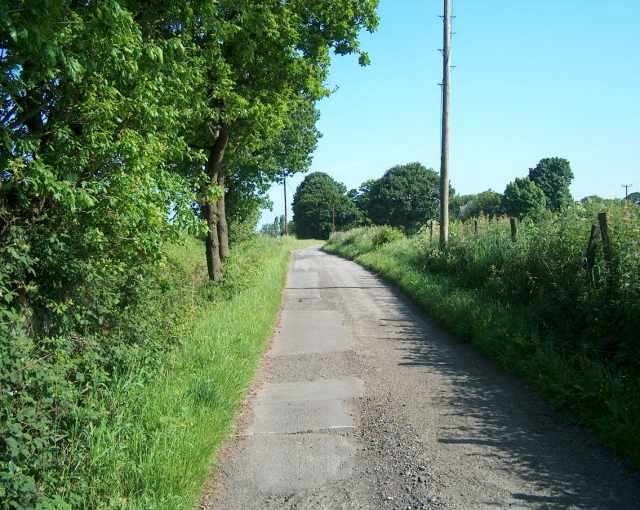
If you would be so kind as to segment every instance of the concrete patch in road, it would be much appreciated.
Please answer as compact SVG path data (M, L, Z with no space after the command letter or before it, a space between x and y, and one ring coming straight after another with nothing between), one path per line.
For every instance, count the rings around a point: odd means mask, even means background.
M340 352L352 350L354 341L351 329L344 325L342 314L337 311L322 310L283 310L280 330L275 336L270 356L276 356L309 354L333 352Z
M346 377L348 378L320 380L309 382L296 382L273 384L267 384L259 391L256 400L257 405L272 402L318 401L327 400L345 400L362 397L364 394L364 384L362 380L354 377Z
M353 417L349 412L347 402L339 400L321 400L317 401L304 401L257 403L254 408L254 419L247 431L247 435L264 434L290 434L349 429L353 428Z
M323 300L318 289L312 289L310 290L288 290L285 294L283 305L283 310L308 311L314 310L317 311L327 311L335 308L335 306L331 306L328 300Z
M332 434L301 434L299 435L260 435L247 438L246 448L243 453L237 471L243 479L241 484L265 494L289 494L298 491L322 486L327 483L349 478L353 472L355 447L344 437Z
M319 283L320 279L318 271L293 271L290 271L287 282L287 288L302 289L306 289L310 290L319 288Z

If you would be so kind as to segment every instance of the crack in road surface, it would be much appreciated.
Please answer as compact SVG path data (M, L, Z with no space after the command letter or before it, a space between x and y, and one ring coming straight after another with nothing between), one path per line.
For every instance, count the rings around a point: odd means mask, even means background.
M589 433L559 416L521 382L504 374L470 347L446 335L389 286L358 265L312 248L294 253L279 324L234 437L227 442L211 494L204 497L203 508L210 510L283 509L495 509L640 509L640 477L596 443Z

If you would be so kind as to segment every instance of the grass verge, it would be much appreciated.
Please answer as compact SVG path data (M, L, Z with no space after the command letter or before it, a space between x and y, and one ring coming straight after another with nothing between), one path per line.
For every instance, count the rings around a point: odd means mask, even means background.
M207 283L201 244L192 240L183 246L172 248L170 255L171 265L182 278L189 278L181 299L187 302L181 342L170 353L159 371L151 377L139 377L145 366L138 367L118 382L117 388L109 393L107 405L113 412L92 430L82 432L89 435L93 478L92 491L84 501L84 508L151 509L189 509L195 506L210 469L214 454L232 425L233 419L251 381L272 331L280 305L291 250L310 244L294 240L259 237L236 247L227 267L225 284L213 286Z
M549 338L539 335L527 307L497 299L484 290L462 287L454 275L430 273L421 268L421 245L417 238L384 239L383 228L360 229L337 236L324 246L325 251L347 257L372 270L396 285L449 331L460 338L468 340L493 359L504 369L519 374L541 391L554 405L591 427L608 445L640 467L640 381L638 376L614 368L578 352L574 353L560 351Z

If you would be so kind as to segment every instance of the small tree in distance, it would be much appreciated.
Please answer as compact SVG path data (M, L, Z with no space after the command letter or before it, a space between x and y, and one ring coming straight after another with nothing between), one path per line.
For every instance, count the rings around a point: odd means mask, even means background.
M529 174L530 180L538 186L543 191L546 198L546 207L554 211L557 211L571 204L573 200L570 191L570 186L574 176L569 161L562 158L553 157L542 159L535 168L530 169Z
M471 218L476 218L482 215L493 218L499 215L502 211L502 195L491 190L487 190L478 194L467 200L463 197L460 202L462 204L458 209L456 216L463 220ZM455 204L456 201L451 202Z
M546 205L546 198L543 190L539 187L530 179L526 178L517 178L506 186L502 201L504 212L510 216L520 219L537 211L543 210Z
M635 192L629 194L626 199L631 202L636 204L640 205L640 192Z
M439 175L434 170L426 168L419 162L396 166L390 169L379 180L366 182L368 189L367 197L359 199L366 204L368 215L372 222L379 225L389 225L411 231L415 231L429 220L437 217L439 202Z
M354 226L357 222L359 217L358 211L352 200L346 194L346 188L343 184L336 181L326 173L316 172L307 175L295 192L292 206L297 237L304 238L327 239L334 228L339 230Z

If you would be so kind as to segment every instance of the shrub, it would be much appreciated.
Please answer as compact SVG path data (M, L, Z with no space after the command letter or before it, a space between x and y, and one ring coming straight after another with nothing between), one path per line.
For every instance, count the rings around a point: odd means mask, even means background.
M396 241L404 237L404 235L399 229L389 226L383 226L375 229L372 238L372 242L375 247L378 247L391 242Z
M640 360L635 332L640 326L638 299L640 290L639 271L640 216L635 208L612 204L608 210L612 248L615 255L610 264L606 264L600 248L592 276L585 269L584 252L598 210L585 205L576 205L559 214L546 213L536 221L528 219L520 223L517 243L511 241L508 221L484 222L479 236L472 235L464 224L454 224L448 249L441 250L436 242L430 243L423 237L419 262L423 270L452 276L463 287L482 289L501 301L527 306L535 329L555 339L556 346L571 351L578 351L622 365L640 367Z

